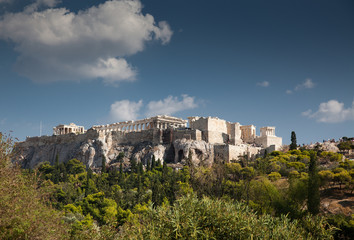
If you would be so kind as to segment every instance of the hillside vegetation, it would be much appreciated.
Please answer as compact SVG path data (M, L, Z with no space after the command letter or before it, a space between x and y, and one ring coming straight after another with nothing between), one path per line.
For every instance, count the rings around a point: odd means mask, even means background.
M1 134L0 163L0 239L349 239L353 234L354 225L353 216L349 214L330 213L321 204L321 200L334 192L347 196L352 196L354 171L353 161L343 160L340 154L327 152L300 150L293 150L285 152L276 151L250 162L246 157L239 162L229 163L216 163L211 168L195 167L188 158L186 167L177 171L153 158L146 167L132 159L130 169L123 169L123 163L118 169L102 167L101 172L95 173L88 169L78 160L72 159L65 163L56 162L53 166L46 162L34 169L24 170L10 164L12 145L11 138ZM124 156L120 155L117 159L119 163Z

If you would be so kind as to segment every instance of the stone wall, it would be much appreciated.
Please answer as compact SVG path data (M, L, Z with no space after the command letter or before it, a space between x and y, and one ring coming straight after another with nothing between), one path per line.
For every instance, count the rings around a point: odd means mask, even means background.
M227 133L227 130L226 121L218 118L214 118L210 117L211 118L207 118L208 124L208 129L206 130L210 131L223 133Z
M264 148L267 148L271 146L271 145L275 145L275 149L278 150L281 148L282 144L282 139L281 137L271 136L260 136L262 137L258 137L255 139L255 143L260 146Z
M241 126L241 137L243 141L243 142L248 143L254 143L256 135L256 129L254 125L248 125L244 126Z
M255 147L248 145L244 144L241 144L237 145L214 145L214 149L215 159L216 162L222 162L226 161L227 162L240 160L240 158L246 156L250 159L255 159L258 155L262 154L261 148L259 147Z
M240 144L242 143L241 134L240 124L238 123L231 123L227 122L227 132L230 136L230 144L235 145Z
M197 129L201 131L208 131L208 120L207 118L195 117L189 117L189 127L192 129Z
M225 144L229 143L230 139L229 140L229 135L225 133L213 131L204 131L202 132L203 140L205 141L214 144Z
M173 137L172 141L171 142L176 140L178 139L182 139L184 138L188 140L194 140L201 141L202 139L202 133L200 130L194 129L176 129L172 131Z

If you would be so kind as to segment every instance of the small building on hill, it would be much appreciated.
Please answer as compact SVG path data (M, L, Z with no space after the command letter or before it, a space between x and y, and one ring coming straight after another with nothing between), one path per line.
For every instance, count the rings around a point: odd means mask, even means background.
M58 125L55 127L53 127L53 135L61 135L73 133L77 134L81 134L85 133L85 130L83 126L77 126L76 124L72 123L71 123L68 125L62 124Z

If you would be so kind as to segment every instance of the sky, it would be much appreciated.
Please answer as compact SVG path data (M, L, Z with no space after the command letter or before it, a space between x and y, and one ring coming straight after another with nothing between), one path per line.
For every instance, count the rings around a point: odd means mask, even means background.
M7 133L21 141L30 136L47 135L52 135L54 126L73 122L88 129L93 125L138 119L164 114L184 118L191 116L211 116L246 125L255 124L259 136L259 129L264 126L276 126L276 135L283 138L283 143L289 144L291 132L295 130L299 144L354 136L354 0L299 0L295 1L273 0L222 0L218 1L200 0L108 0L0 0L0 132Z

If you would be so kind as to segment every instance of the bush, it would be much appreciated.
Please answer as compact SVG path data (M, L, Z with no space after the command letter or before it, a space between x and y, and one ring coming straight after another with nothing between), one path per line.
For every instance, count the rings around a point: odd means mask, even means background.
M268 178L272 181L274 182L275 181L280 179L281 178L281 174L277 172L273 172L269 174L268 173Z
M68 238L68 234L66 230L69 226L61 222L61 214L48 206L44 200L45 195L37 189L37 185L33 179L23 176L19 168L11 165L10 160L12 145L11 140L0 133L0 219L0 239L64 239Z
M234 203L223 200L212 200L206 197L200 200L193 196L188 196L180 199L172 206L165 205L154 209L150 207L146 214L140 215L139 219L132 219L124 224L120 230L120 234L121 239L331 239L331 231L326 228L324 223L321 225L308 224L308 229L301 226L299 222L295 221L291 221L284 215L277 219L266 214L259 217L245 205L241 203ZM324 228L320 231L315 231L312 233L313 228Z

